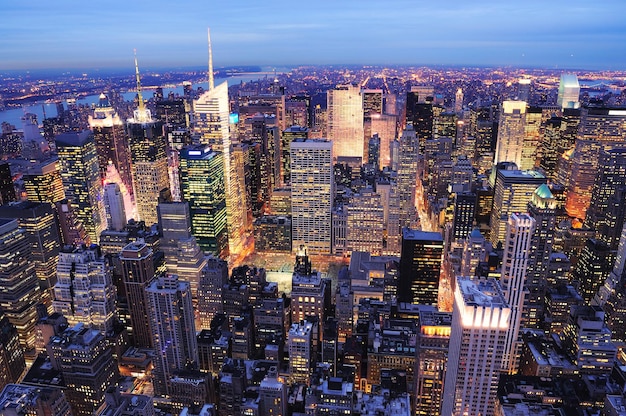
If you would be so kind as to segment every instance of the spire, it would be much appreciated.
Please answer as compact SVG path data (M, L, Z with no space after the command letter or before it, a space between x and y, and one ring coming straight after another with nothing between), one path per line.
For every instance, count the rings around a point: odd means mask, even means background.
M208 70L208 74L209 90L213 90L214 88L214 78L212 50L210 32L210 28L208 28L208 51L209 55Z
M151 117L149 110L145 109L144 104L143 98L141 93L141 89L140 78L136 53L136 49L134 49L134 59L136 75L136 79L138 99L138 109L134 113L134 118L136 122L146 122L150 121Z

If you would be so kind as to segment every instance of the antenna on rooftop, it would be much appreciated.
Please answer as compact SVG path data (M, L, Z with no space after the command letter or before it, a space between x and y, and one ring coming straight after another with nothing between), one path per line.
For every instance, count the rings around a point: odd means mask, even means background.
M208 74L209 90L215 89L214 88L214 83L213 62L212 50L210 32L210 28L208 28L208 51L209 55L208 70Z

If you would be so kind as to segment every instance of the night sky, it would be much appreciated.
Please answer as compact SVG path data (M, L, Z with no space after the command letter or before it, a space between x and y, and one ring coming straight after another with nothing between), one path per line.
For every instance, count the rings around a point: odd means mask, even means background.
M0 69L79 68L132 67L132 50L136 47L141 66L147 68L205 65L207 58L206 31L210 25L216 67L234 65L368 64L377 65L463 65L606 69L626 69L626 0L578 1L546 0L540 1L466 0L462 1L378 0L253 1L219 0L186 1L156 0L86 2L75 0L4 0L0 4Z

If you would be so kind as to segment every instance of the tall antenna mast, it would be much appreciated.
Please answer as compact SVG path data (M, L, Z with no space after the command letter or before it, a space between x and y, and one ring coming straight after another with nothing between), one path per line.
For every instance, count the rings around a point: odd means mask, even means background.
M210 32L210 28L208 28L208 51L209 55L208 70L208 74L209 90L213 90L214 88L214 82L213 63L212 50Z
M136 53L136 49L133 49L134 53L134 59L136 75L136 79L138 99L138 116L142 119L138 121L148 121L144 120L146 113L144 106L144 103L141 91L140 75L139 74L138 63Z

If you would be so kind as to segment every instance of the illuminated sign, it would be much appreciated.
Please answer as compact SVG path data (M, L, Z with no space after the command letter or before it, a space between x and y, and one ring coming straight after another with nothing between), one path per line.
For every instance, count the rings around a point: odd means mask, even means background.
M229 123L232 124L237 124L239 121L239 114L237 113L231 113L229 116Z

